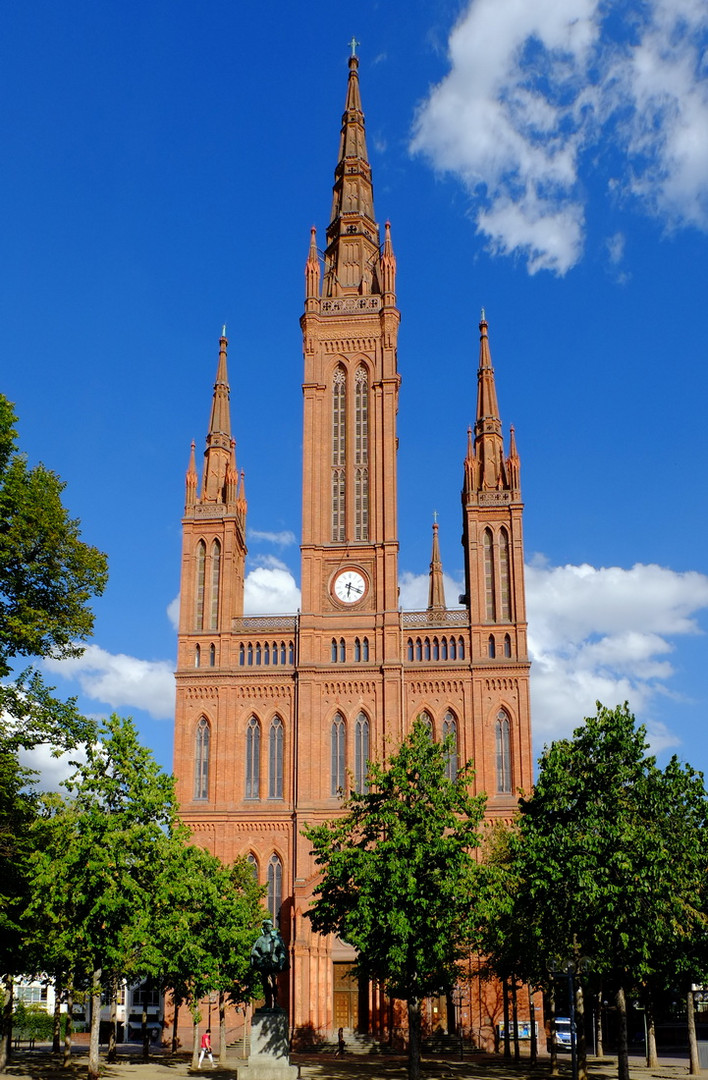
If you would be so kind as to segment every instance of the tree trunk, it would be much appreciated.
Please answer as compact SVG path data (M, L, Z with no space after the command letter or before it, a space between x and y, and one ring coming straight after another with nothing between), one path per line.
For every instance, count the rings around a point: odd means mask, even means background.
M53 1015L52 1038L52 1053L58 1055L61 1049L61 999L62 995L61 978L60 974L57 972L54 979L55 997Z
M193 1023L192 1055L191 1064L191 1068L196 1069L198 1064L200 1045L199 1028L200 1014L192 1009Z
M529 1001L530 1035L530 1063L531 1067L535 1067L538 1059L538 1047L536 1031L535 1010L534 993L533 989L530 985L528 989Z
M587 1080L588 1076L587 1061L587 1047L585 1017L584 995L582 981L576 977L575 982L575 1010L577 1041L577 1072L578 1080Z
M516 976L513 976L511 982L512 1018L512 1022L514 1053L514 1061L518 1064L520 1060L520 1052L518 1026L518 1014L517 987Z
M508 982L506 978L502 979L503 1000L504 1037L504 1058L509 1061L511 1057L510 1040L510 1021L509 998Z
M73 1021L73 972L70 972L67 978L65 997L67 1006L67 1016L65 1029L63 1059L63 1067L67 1068L71 1065L72 1047Z
M173 990L173 1021L172 1032L171 1051L174 1055L178 1048L178 1020L180 1004L176 995Z
M226 1016L226 995L224 991L220 990L218 999L219 1021L219 1063L226 1066L227 1060Z
M12 976L8 974L2 979L2 999L0 1003L0 1072L4 1072L10 1057L12 1028L13 994L14 986Z
M100 1075L99 1054L99 1042L101 1011L101 984L102 968L97 968L93 970L91 993L91 1020L88 1069L88 1080L99 1080Z
M604 1057L604 1052L603 1010L602 1008L603 1000L603 992L601 987L597 993L595 999L595 1053L597 1057Z
M651 988L647 987L645 1003L646 1043L646 1061L647 1067L654 1069L658 1068L658 1058L656 1040L656 1025L652 992Z
M149 976L143 984L143 1001L141 1019L142 1053L142 1061L146 1063L150 1061L150 1031L148 1027L148 1002L151 996L153 985L153 979Z
M556 1021L556 1002L555 983L551 977L551 983L548 994L549 1010L550 1050L550 1074L554 1076L558 1075L559 1070L558 1065L558 1055L555 1019Z
M458 1035L458 1020L452 991L448 989L445 994L446 1000L447 1026L447 1031L448 1035ZM461 1029L459 1033L461 1036Z
M117 981L113 980L111 986L110 1013L110 1028L107 1055L107 1062L112 1063L116 1062L117 1052L117 1004L118 988Z
M408 1080L420 1080L421 1035L421 1004L420 999L410 999L407 1004L409 1035L408 1050Z
M687 994L687 1019L689 1046L690 1064L690 1075L697 1075L700 1071L700 1066L696 1036L694 1002L693 990L689 987Z
M618 1080L629 1080L628 1046L627 1013L626 999L624 986L620 985L616 992L616 1002L618 1013L619 1024L618 1039Z

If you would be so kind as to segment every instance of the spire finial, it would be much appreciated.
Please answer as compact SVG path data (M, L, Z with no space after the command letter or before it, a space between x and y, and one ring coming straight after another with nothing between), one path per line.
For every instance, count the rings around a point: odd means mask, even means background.
M222 338L226 338L226 325L225 323L222 327Z
M437 526L438 517L438 513L435 509L433 512L433 517L434 525Z
M351 56L356 58L356 49L361 43L353 36L351 40L348 44L351 49Z

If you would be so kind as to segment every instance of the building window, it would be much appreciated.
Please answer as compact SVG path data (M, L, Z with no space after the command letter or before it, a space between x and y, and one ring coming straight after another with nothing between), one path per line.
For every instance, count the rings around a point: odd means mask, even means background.
M199 668L201 661L201 653L200 646L198 643L195 648L195 668Z
M216 659L216 651L215 646L212 642L209 649L209 663L210 667L214 667Z
M441 645L441 660L448 660L448 645L447 640L444 636Z
M288 661L289 665L294 665L294 644L291 640L288 647Z
M207 721L203 716L199 721L196 729L195 752L194 799L208 799L209 750L210 746L210 729Z
M200 540L197 546L196 557L196 580L195 603L195 625L198 630L203 629L204 625L204 598L206 563L206 545L204 541Z
M267 907L274 924L278 926L282 899L282 864L277 854L273 854L269 860L267 874Z
M277 715L270 724L269 741L269 798L278 799L283 799L283 723Z
M511 599L510 576L509 538L506 530L502 528L499 534L499 558L500 580L501 620L507 622L511 621Z
M336 664L338 657L338 648L336 639L333 638L331 644L331 662Z
M252 716L248 722L246 734L246 799L258 799L260 792L260 736L261 732L260 725L256 717Z
M367 765L369 758L369 722L364 713L359 713L355 725L355 789L358 794L364 794L368 791L367 776Z
M443 720L442 731L443 739L450 738L450 746L445 750L446 762L445 769L446 775L449 780L453 781L457 778L458 766L457 727L455 718L452 712L448 710Z
M426 728L430 740L432 743L434 737L433 722L430 715L426 710L419 715L418 719Z
M248 666L253 666L253 645L249 641L247 651L247 658Z
M511 784L510 739L510 725L508 716L504 709L497 714L496 729L496 756L497 790L501 793L510 793L512 789Z
M337 713L333 721L331 729L331 786L330 793L332 797L344 794L345 780L346 754L345 739L345 725L343 717Z
M280 651L280 661L281 665L286 665L286 647L284 642L281 642Z
M245 648L242 642L239 647L239 665L244 667L245 661Z
M493 539L491 530L486 529L484 533L483 540L485 587L485 616L487 621L492 622L495 620L495 583L493 549Z
M354 441L355 457L355 540L364 541L368 539L369 532L368 447L368 382L366 368L360 364L355 375L355 437Z
M264 663L267 667L270 663L270 646L267 641L264 645Z
M338 542L345 541L346 514L345 481L346 449L346 386L344 369L338 366L333 373L332 402L332 540Z
M210 603L210 629L218 629L219 604L220 569L221 563L221 544L215 539L211 548Z
M465 659L465 652L464 639L460 636L458 639L458 659Z
M259 869L258 862L254 854L249 852L247 856L246 860L253 874L254 879L257 883L259 879Z
M257 667L261 665L261 659L262 655L260 642L257 642L255 651L256 657L255 661Z
M488 641L488 657L493 660L496 656L496 644L494 636L490 634Z
M365 663L369 661L369 645L368 638L364 638L362 646L362 659Z
M422 661L422 643L420 638L417 638L415 645L415 657L416 661Z
M342 637L339 644L339 656L340 662L344 663L346 660L346 647L344 639Z
M504 640L504 658L510 658L512 654L511 647L511 638L509 634L506 634Z
M451 637L449 644L449 653L451 661L457 658L456 646L456 642L454 638L455 637Z
M424 660L430 661L431 657L431 647L429 638L424 639Z

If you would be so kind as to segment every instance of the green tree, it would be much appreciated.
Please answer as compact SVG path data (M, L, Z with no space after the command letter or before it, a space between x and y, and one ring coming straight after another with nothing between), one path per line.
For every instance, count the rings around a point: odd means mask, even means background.
M308 916L319 933L335 933L358 950L357 973L380 981L390 995L407 1002L409 1030L409 1078L417 1080L420 1070L420 1023L422 998L451 989L458 976L458 963L467 955L478 918L475 891L478 869L473 852L478 843L485 799L468 795L472 774L469 764L452 781L446 775L451 745L432 743L427 725L417 720L412 733L384 766L370 763L367 792L351 795L345 804L346 813L336 821L304 829L323 876Z
M89 972L92 998L92 1020L88 1080L97 1080L99 1074L98 1049L101 989L123 972L149 969L152 944L151 914L155 906L156 880L169 838L178 828L173 779L162 772L147 749L140 745L132 720L112 716L101 726L99 740L86 747L87 757L66 785L73 797L58 808L47 836L55 838L52 847L37 846L33 858L35 891L32 905L34 915L55 926L63 936L62 954L73 958Z

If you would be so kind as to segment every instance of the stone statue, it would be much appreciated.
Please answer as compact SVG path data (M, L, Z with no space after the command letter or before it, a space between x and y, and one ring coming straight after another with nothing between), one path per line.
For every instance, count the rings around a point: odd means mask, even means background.
M277 1006L277 975L288 968L288 958L285 944L279 932L275 927L271 919L265 919L262 924L262 931L253 946L250 959L251 966L260 973L264 991L266 1009L272 1009Z

